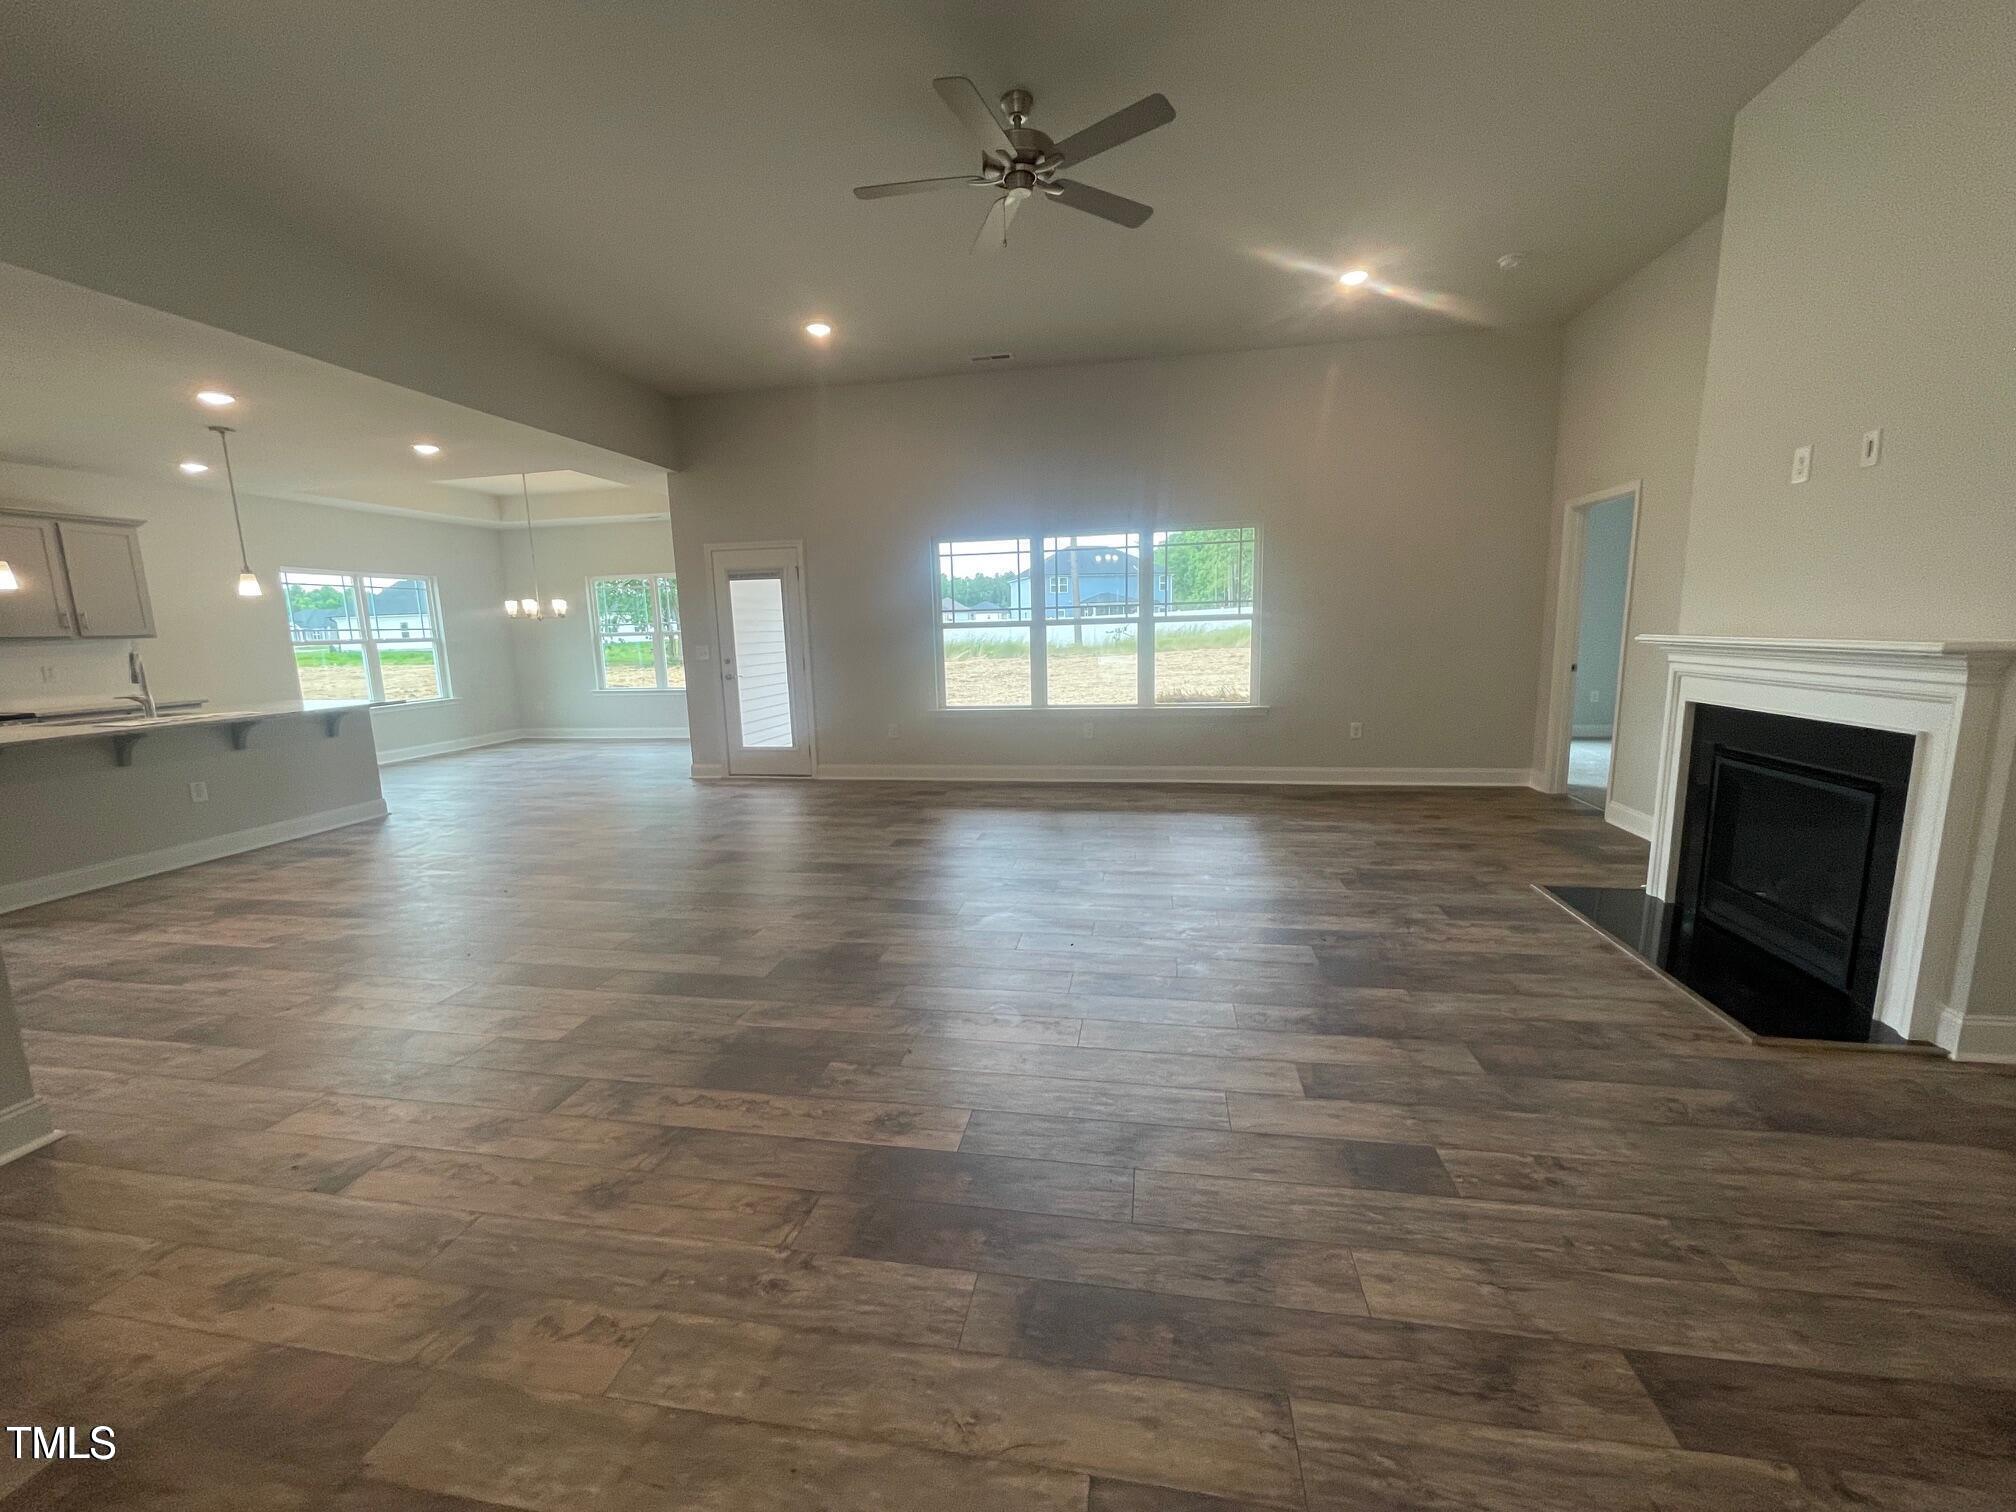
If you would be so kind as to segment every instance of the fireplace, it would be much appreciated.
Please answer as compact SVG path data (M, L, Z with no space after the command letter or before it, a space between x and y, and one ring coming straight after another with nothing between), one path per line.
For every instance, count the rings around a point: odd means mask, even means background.
M2016 1061L2016 956L2002 948L2016 830L2011 730L2016 728L2016 641L1889 641L1799 640L1695 634L1638 636L1668 662L1655 812L1637 816L1650 843L1645 889L1549 888L1551 893L1757 1033L1942 1048L1960 1057Z
M1759 1034L1863 1041L1876 1036L1875 1009L1915 743L1908 735L1754 710L1705 705L1694 710L1669 968Z

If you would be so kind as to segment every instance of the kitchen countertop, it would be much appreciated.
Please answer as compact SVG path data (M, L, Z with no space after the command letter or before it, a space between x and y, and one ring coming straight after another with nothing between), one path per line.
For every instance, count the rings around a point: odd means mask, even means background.
M350 712L384 706L367 700L331 700L246 706L227 709L203 708L180 713L166 713L150 720L136 709L133 715L84 720L28 722L0 726L0 748L99 739L129 739L164 731L211 726L246 726L277 719L317 717L337 719Z

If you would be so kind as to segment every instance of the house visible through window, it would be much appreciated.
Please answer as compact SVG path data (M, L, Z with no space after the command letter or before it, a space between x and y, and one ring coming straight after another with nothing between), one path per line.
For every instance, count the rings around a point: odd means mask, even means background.
M941 706L948 708L1082 708L1252 703L1257 599L1257 531L1235 526L1141 533L1113 532L938 544L939 666Z
M376 701L421 702L448 697L449 683L436 586L431 578L308 570L284 570L280 575L301 696L306 700L366 699Z
M609 691L667 689L683 689L686 683L679 629L676 577L665 574L594 579L590 586L595 619L597 687Z

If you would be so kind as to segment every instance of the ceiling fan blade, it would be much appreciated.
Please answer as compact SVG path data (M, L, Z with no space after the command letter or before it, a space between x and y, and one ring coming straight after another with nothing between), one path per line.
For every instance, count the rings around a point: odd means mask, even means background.
M1176 114L1166 97L1158 93L1146 97L1056 143L1055 149L1067 163L1074 166L1172 121Z
M934 191L940 189L986 183L985 179L967 175L883 183L856 187L853 192L856 197L864 200Z
M1148 205L1071 180L1056 179L1047 191L1050 197L1058 202L1129 228L1140 227L1154 212Z
M1013 147L1000 120L971 79L964 76L947 76L934 79L934 89L979 142L983 152L1013 152Z

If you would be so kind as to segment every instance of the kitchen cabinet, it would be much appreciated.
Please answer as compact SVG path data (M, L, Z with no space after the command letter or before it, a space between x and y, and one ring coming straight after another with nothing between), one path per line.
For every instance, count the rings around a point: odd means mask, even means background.
M20 585L15 592L0 593L0 640L105 638L124 639L151 637L156 633L138 538L139 521L0 512L0 559L9 562Z
M0 515L0 560L8 563L19 585L14 592L0 592L0 638L65 638L74 634L67 591L53 521Z
M57 527L70 590L74 623L80 636L90 638L135 638L152 636L155 632L136 526L64 519Z

